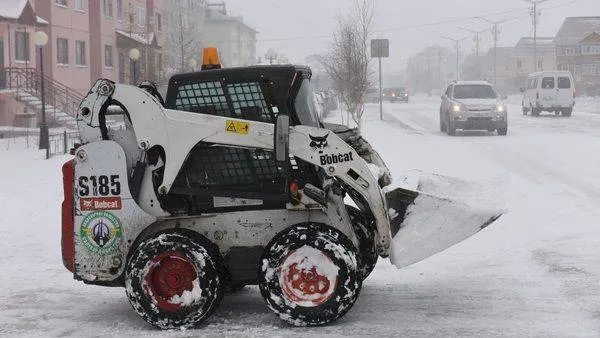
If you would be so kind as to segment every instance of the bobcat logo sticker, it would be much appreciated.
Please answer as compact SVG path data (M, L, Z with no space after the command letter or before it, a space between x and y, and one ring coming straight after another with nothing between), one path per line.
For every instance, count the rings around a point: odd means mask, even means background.
M328 147L327 136L328 138L329 134L328 132L325 136L313 136L309 134L310 140L311 138L310 147L314 150L319 150L319 153L322 154L325 147Z

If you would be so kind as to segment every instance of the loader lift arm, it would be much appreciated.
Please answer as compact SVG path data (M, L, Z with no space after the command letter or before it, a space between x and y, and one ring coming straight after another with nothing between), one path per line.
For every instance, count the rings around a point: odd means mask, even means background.
M94 85L80 106L77 119L83 143L98 141L105 139L104 115L109 105L118 103L126 112L134 129L137 146L143 151L147 151L154 147L158 146L165 150L165 167L162 182L157 191L163 195L169 193L182 165L193 147L202 142L223 145L274 150L274 124L168 109L164 108L157 98L142 89L133 86L117 84L105 79L100 79ZM372 175L366 162L357 154L355 150L334 133L328 130L307 126L300 125L290 127L289 154L323 169L328 176L336 178L359 193L368 203L375 219L378 232L377 248L380 255L385 256L389 254L391 232L385 197L376 178Z

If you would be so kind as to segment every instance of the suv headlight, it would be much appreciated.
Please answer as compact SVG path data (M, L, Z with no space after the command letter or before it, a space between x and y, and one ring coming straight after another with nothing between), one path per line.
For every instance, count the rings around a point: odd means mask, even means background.
M452 111L456 113L462 112L463 110L463 106L459 104L454 104L452 107Z
M503 113L506 112L506 108L505 106L500 104L501 105L497 105L496 111L499 113Z

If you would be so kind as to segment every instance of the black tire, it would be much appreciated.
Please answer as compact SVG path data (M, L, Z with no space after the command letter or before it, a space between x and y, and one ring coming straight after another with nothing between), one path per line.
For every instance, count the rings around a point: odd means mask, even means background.
M346 207L351 220L353 229L359 241L358 256L359 268L361 272L362 280L365 280L371 273L375 267L379 256L377 252L375 240L376 234L376 228L374 220L367 219L359 209L347 205Z
M567 117L568 117L572 116L573 108L568 108L563 110L562 111L562 116Z
M508 135L507 134L508 127L507 126L503 128L499 128L497 129L498 135L504 136Z
M163 233L141 242L128 260L125 277L126 285L126 293L133 308L145 321L161 329L184 329L196 327L212 314L222 299L224 290L220 255L212 243L198 236L198 241L182 233ZM184 297L186 291L191 292L200 291L199 296L189 298L189 293ZM176 296L187 299L181 299L180 303L174 303L173 299L177 302Z
M524 106L522 106L522 112L524 116L527 116L529 110Z
M450 136L455 136L456 134L456 128L450 119L449 117L448 119L447 130L447 134Z
M357 258L356 250L350 240L338 230L322 224L304 223L278 234L269 244L265 250L259 274L259 289L269 308L287 323L297 326L315 326L328 324L344 316L354 304L358 297L362 286L362 280ZM332 272L337 268L335 282L331 282ZM314 260L307 259L311 254L316 256ZM298 269L298 262L307 265ZM313 266L309 271L305 266Z
M444 123L443 116L442 112L440 110L440 118L439 116L440 122L440 132L445 133L447 130L446 124Z
M540 109L534 108L532 106L531 111L531 115L534 116L539 116L541 111Z

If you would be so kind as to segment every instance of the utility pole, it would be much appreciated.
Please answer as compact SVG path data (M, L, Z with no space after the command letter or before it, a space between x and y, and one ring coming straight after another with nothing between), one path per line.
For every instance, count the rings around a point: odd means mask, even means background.
M534 67L534 71L538 71L538 65L539 65L537 57L537 34L538 16L540 15L537 8L537 5L544 2L548 1L550 0L523 0L528 3L532 4L531 13L533 21L533 28L534 33L533 42L533 51Z
M476 52L476 56L479 57L479 53L480 47L479 49L480 43L480 39L479 35L482 33L489 31L491 29L480 30L482 31L476 31L468 28L460 27L458 28L469 32L475 35Z
M476 17L479 19L489 23L493 25L492 28L492 32L494 40L494 80L493 82L494 86L497 86L497 50L498 36L500 32L499 29L499 25L508 21L515 19L516 18L512 18L498 21L494 21L481 17Z
M456 79L457 81L460 80L460 42L464 41L466 38L457 39L446 37L442 37L445 39L450 40L455 42L456 52Z

